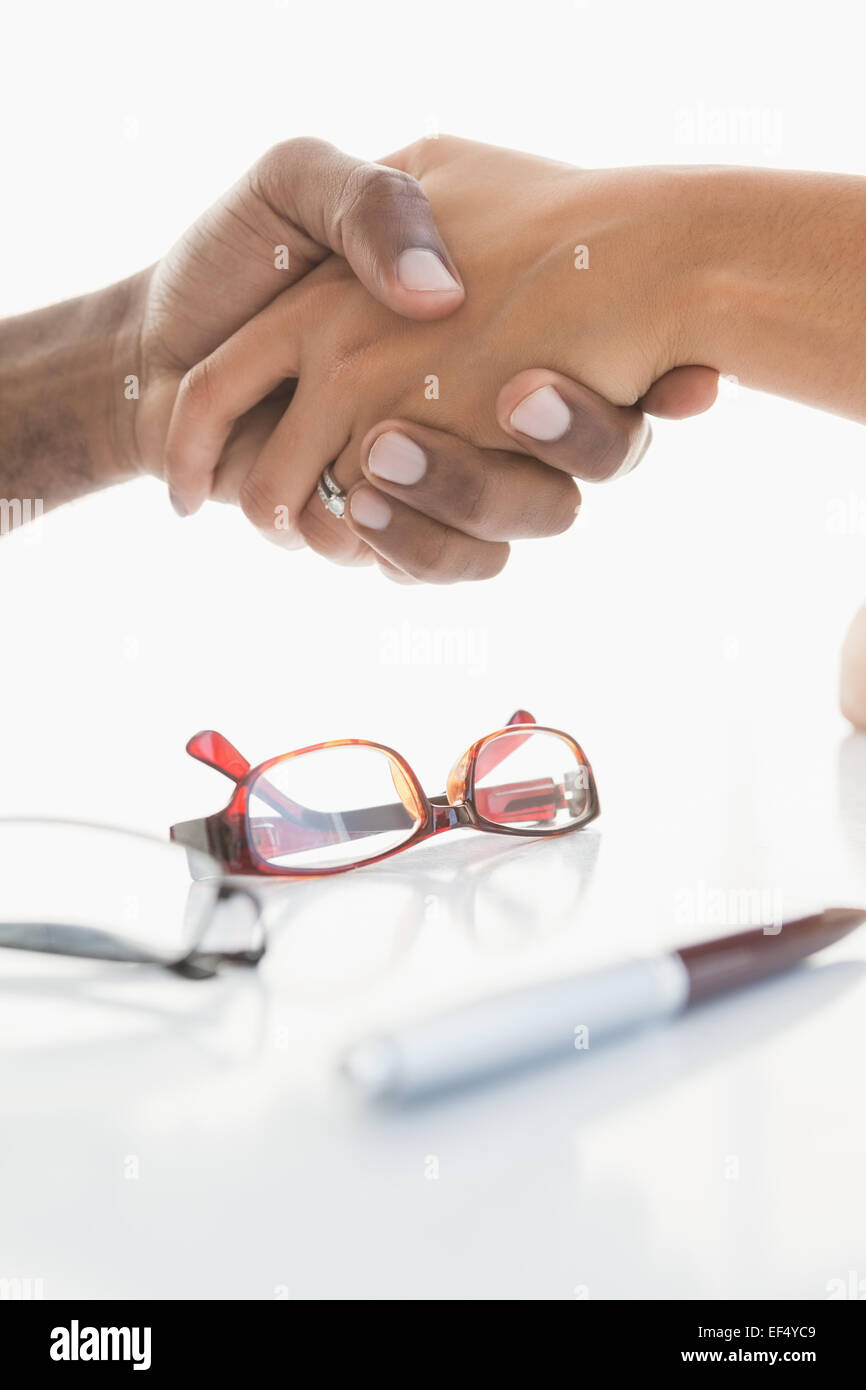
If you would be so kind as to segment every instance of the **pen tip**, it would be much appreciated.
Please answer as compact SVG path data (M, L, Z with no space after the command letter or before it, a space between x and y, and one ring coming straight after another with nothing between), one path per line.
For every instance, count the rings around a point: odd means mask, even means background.
M344 1054L341 1065L341 1071L344 1077L368 1095L377 1096L385 1094L391 1087L395 1077L395 1058L393 1045L385 1038L373 1038L354 1045Z

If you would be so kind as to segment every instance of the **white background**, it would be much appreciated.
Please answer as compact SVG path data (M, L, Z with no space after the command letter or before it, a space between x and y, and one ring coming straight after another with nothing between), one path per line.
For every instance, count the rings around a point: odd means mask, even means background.
M284 893L270 956L257 977L202 986L38 960L3 961L0 1276L42 1278L49 1295L543 1297L825 1296L833 1279L865 1279L863 1060L863 938L835 951L838 963L706 1011L699 1019L551 1072L395 1118L360 1111L334 1082L333 1056L346 1036L422 1007L713 931L712 893L773 892L789 913L866 894L866 752L836 711L837 653L849 617L866 596L864 442L859 426L727 385L715 410L694 422L658 424L653 452L625 483L586 490L581 520L567 537L517 545L505 574L486 585L420 590L267 546L239 513L214 506L182 523L155 480L113 490L48 516L35 543L22 532L0 546L3 766L0 809L99 819L155 831L223 805L229 784L184 757L184 740L199 727L220 728L254 761L315 740L359 735L401 747L433 793L462 748L521 706L576 733L596 767L604 815L584 837L516 850L454 835L387 867ZM311 133L373 158L436 128L590 165L719 162L865 172L861 12L852 4L556 4L189 4L154 0L146 6L48 3L5 9L1 101L6 186L0 312L9 315L101 286L151 263L240 172L277 139ZM742 111L752 112L755 138L737 137Z

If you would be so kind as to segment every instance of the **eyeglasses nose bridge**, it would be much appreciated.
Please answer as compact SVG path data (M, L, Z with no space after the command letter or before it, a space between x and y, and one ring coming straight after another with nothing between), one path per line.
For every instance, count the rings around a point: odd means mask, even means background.
M434 817L434 833L443 830L469 825L473 823L470 807L463 803L455 805L447 804L433 804Z

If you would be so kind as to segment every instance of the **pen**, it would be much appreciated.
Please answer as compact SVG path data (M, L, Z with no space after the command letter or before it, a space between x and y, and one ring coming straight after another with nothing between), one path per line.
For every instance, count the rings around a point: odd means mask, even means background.
M598 1040L676 1016L703 1000L775 974L846 936L866 919L866 910L834 908L771 928L757 928L679 949L670 953L609 966L566 979L555 980L469 1004L352 1045L343 1058L342 1071L365 1095L398 1100L411 1099L432 1091L476 1081L488 1075L593 1047Z

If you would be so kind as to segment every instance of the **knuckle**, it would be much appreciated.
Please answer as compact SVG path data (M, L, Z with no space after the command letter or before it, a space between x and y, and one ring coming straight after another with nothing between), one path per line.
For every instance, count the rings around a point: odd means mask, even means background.
M442 158L448 162L466 151L468 142L462 137L447 133L438 133L435 142L438 154ZM431 141L427 138L422 137L417 143L429 149Z
M201 419L213 413L217 397L215 388L213 366L210 358L205 358L193 366L182 379L177 398L179 413L197 419Z
M418 167L419 161L426 152L430 141L423 136L419 136L408 144L400 149L393 157L400 162L414 168Z
M269 202L286 178L287 172L320 160L331 148L326 142L314 137L298 136L274 144L258 159L251 172L251 179L254 189L260 193Z
M374 563L374 556L369 546L347 532L336 540L329 539L327 545L317 545L308 540L308 545L319 553L325 555L333 562L342 566L351 567L365 566Z
M407 206L418 205L427 208L427 198L421 187L413 177L403 171L376 164L362 164L351 169L346 177L339 202L341 223L346 227L370 210L379 217L391 215L407 216Z
M350 566L369 563L371 555L369 546L353 533L345 524L330 517L325 511L318 497L310 498L302 510L298 523L299 533L311 549L339 564Z
M333 383L347 392L356 393L353 399L362 400L369 394L369 383L390 366L382 336L393 330L388 320L390 313L371 301L360 309L346 304L345 279L333 282L325 281L306 289L302 283L290 291L293 296L304 296L307 321L317 324L316 338L307 360L318 377L323 388ZM382 377L383 389L387 386L387 379Z
M417 540L409 559L401 564L414 578L433 584L447 584L491 578L500 572L507 560L509 549L507 544L493 544L482 541L474 541L445 527L438 527Z
M493 545L487 544L482 547L474 547L466 573L460 577L472 581L487 580L495 577L503 571L510 554L510 546L504 542Z
M371 361L375 348L374 344L366 340L353 341L347 340L334 349L322 367L322 381L329 386L333 385L344 391L353 393L360 388L364 379L370 379L372 365Z
M324 154L329 154L333 152L333 147L326 141L318 137L302 135L289 138L274 145L269 153L275 153L283 163L287 160L299 162L313 159Z
M414 171L420 177L436 162L448 163L461 152L461 138L444 133L437 133L434 138L424 135L418 137L395 154L394 158Z
M481 465L465 471L459 487L455 491L458 498L463 521L473 527L473 531L490 532L493 522L490 489L490 473Z
M625 424L618 424L605 433L603 440L596 449L593 457L589 458L583 474L589 478L601 481L611 478L619 471L629 454L632 444L631 432Z
M453 542L447 528L435 525L421 527L415 536L408 540L405 559L401 558L398 563L412 576L425 582L449 582L448 578L453 562Z
M371 321L366 324L356 323L346 324L345 331L331 342L319 368L323 385L335 385L341 390L352 394L355 399L361 399L369 384L386 365L375 313L371 312L368 316Z
M467 444L464 449L455 448L455 440L442 441L442 447L427 445L428 468L422 479L413 486L413 496L444 524L454 526L480 539L497 540L502 526L503 505L496 485L496 477L484 459ZM366 475L370 475L369 464L366 458L362 465Z
M447 583L476 582L491 579L501 572L508 558L509 548L506 543L475 542L467 544L459 556L442 576L432 582Z
M381 557L375 557L375 562L380 572L389 582L403 586L413 586L420 582L415 576L391 562L385 560Z
M536 493L536 505L532 521L532 534L539 537L547 536L551 537L566 532L574 522L580 494L576 485L569 477L555 475L545 481L545 486Z
M315 358L326 355L333 343L341 341L347 335L352 320L346 305L345 279L338 273L343 263L335 255L327 260L326 265L333 267L328 274L305 275L278 298L289 319L294 312L299 315L298 321L310 326L310 336L312 336L312 325L316 326Z
M254 469L246 475L239 489L238 500L243 513L257 529L269 532L275 529L277 518L281 508L287 505L276 495L273 480L259 475ZM295 520L288 512L288 520L290 528L294 524Z

